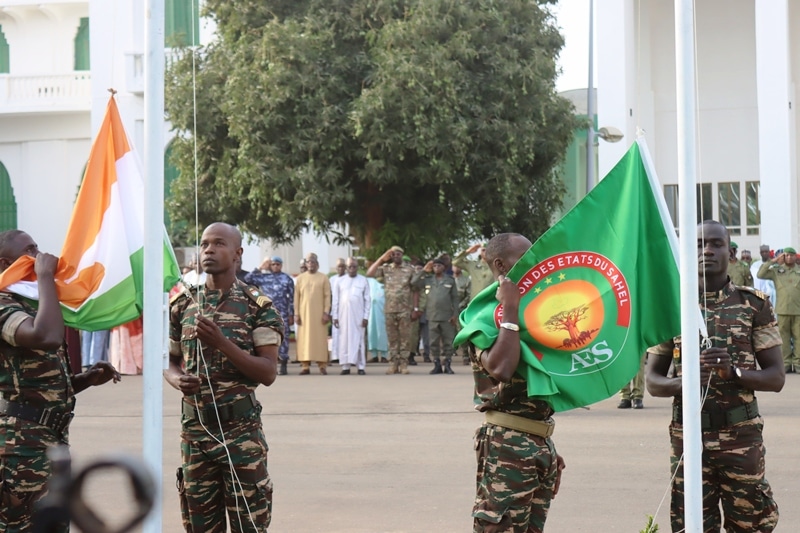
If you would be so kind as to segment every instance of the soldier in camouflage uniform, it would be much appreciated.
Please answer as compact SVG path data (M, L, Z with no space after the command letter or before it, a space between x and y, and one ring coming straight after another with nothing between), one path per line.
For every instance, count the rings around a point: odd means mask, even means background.
M172 299L170 309L170 365L164 376L171 386L183 392L181 446L182 466L177 472L183 522L186 531L197 533L226 532L226 510L232 532L266 532L271 519L272 485L267 469L267 445L262 428L260 403L256 400L255 391L259 384L270 385L276 380L278 352L285 326L270 300L256 288L237 281L233 261L242 254L241 236L235 227L215 222L204 231L200 244L202 266L208 275L205 285L184 290Z
M538 533L543 531L551 500L558 493L564 461L557 453L551 437L554 428L553 411L545 401L529 399L526 381L515 372L520 360L519 326L510 317L518 317L520 296L518 287L504 276L531 245L528 239L518 234L500 234L487 244L485 257L499 281L497 296L509 321L501 324L496 341L489 349L478 352L470 345L471 361L475 384L476 410L485 413L486 421L476 432L474 444L478 459L476 497L473 509L473 533L523 532Z
M452 277L444 273L446 267L445 263L441 258L437 258L425 265L424 269L415 273L412 279L412 285L416 290L423 291L425 296L425 306L423 310L429 321L429 325L431 348L434 364L431 374L452 374L451 361L453 350L452 344L455 336L455 324L458 314L459 299L455 281Z
M4 271L20 256L34 257L39 299L38 311L20 297L4 290L0 294L0 532L17 533L32 531L33 506L45 493L47 480L50 476L50 462L46 455L47 447L68 443L68 427L73 415L75 400L74 394L92 386L119 380L119 375L107 361L98 362L85 372L73 376L64 347L64 325L53 279L59 258L39 251L37 245L29 235L19 230L0 232L0 272ZM51 531L65 532L70 529L66 523Z
M732 242L730 248L730 258L727 273L733 283L738 286L754 287L754 280L748 264L743 261L738 260L736 256L739 246Z
M366 275L377 279L384 284L385 300L384 310L390 358L390 366L386 373L391 374L397 373L408 374L408 359L410 351L409 342L411 338L412 304L412 292L411 280L415 270L410 264L403 262L403 249L398 246L393 246L369 267Z
M780 350L781 343L770 302L764 294L751 288L738 287L728 281L729 237L724 225L708 220L698 230L700 306L706 320L711 346L701 351L699 358L701 384L708 387L708 394L701 411L704 532L719 532L722 526L728 532L772 532L778 521L778 509L765 475L765 451L762 435L763 421L759 414L754 390L781 391L785 379ZM673 397L673 420L670 426L672 472L676 473L672 487L671 518L673 532L684 530L684 475L680 460L683 450L682 401L682 355L680 337L650 348L646 376L648 392L657 397ZM675 377L668 377L671 364L675 367Z
M800 349L798 345L800 341L800 265L796 260L797 256L794 248L788 247L777 257L766 261L762 264L757 273L758 278L773 281L777 300L775 307L780 334L782 339L782 353L785 370L788 374L800 371Z

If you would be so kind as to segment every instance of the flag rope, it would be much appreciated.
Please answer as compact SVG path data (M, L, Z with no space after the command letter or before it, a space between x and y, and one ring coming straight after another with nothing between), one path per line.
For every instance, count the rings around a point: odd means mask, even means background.
M255 531L257 528L241 482L236 472L219 415L218 406L212 385L208 366L204 356L202 343L197 340L197 363L198 373L205 372L206 381L209 385L211 400L217 419L220 434L219 440L198 416L201 426L206 433L224 449L230 473L234 497L239 530L243 532L242 514L239 507L239 495L240 491L249 522ZM197 69L196 65L197 53L200 47L197 41L194 24L192 24L192 38L190 47L192 67L192 98L193 114L192 121L194 202L195 214L194 234L195 238L194 249L194 256L197 262L195 272L198 268L202 269L200 262L199 196L197 126ZM204 292L198 289L198 297L196 301L190 291L186 291L201 313L205 307ZM195 3L191 1L192 20L195 20ZM210 318L212 322L216 309ZM198 276L198 288L200 280ZM199 391L196 396L200 396Z

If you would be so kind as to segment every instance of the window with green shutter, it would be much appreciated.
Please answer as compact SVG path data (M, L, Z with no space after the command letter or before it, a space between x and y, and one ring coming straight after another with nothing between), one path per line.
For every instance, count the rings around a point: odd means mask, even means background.
M74 41L74 51L75 55L74 70L77 71L86 71L90 70L90 50L89 21L88 17L80 18L80 22Z
M9 46L2 29L2 25L0 25L0 74L6 73L10 73Z
M17 206L9 175L4 165L0 161L0 231L4 231L12 229L17 229Z
M165 46L170 47L193 46L199 44L199 4L198 0L166 0L165 5Z

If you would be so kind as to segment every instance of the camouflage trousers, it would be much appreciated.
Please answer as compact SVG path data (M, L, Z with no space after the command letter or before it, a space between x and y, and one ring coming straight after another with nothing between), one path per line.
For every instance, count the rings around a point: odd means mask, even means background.
M289 361L289 342L291 330L291 327L288 322L288 317L283 317L284 325L284 333L282 341L279 347L279 360L284 361Z
M385 313L385 322L389 351L388 349L390 362L396 366L407 364L410 348L409 346L411 337L411 321L409 312L404 312L400 313Z
M455 326L448 321L429 321L431 350L432 357L437 361L442 355L446 359L451 359L453 352L453 342L455 335Z
M705 432L703 437L704 445L702 456L703 531L717 533L723 525L726 533L749 532L769 533L774 530L778 522L779 512L769 484L765 478L765 448L763 444L761 419L757 418L718 432ZM671 500L671 525L674 532L681 531L685 528L684 519L684 485L683 464L678 462L683 450L682 427L674 422L670 425L671 445L671 473L677 471L672 487Z
M490 424L485 424L477 430L474 443L477 456L477 489L473 512L473 533L535 533L542 532L554 492L558 474L555 446L550 438L545 438Z
M184 529L190 533L224 533L226 529L226 510L230 524L230 530L234 533L265 533L271 520L273 486L267 470L267 457L268 447L261 428L255 428L227 440L229 460L224 447L206 436L202 439L189 439L185 433L181 440L181 453L183 464L177 471L179 496Z
M0 533L21 533L33 531L32 524L34 504L46 493L46 485L51 473L50 462L46 455L46 449L40 449L41 453L30 453L34 450L25 450L26 454L0 454ZM69 525L65 524L57 529L48 529L47 532L64 533L69 532Z

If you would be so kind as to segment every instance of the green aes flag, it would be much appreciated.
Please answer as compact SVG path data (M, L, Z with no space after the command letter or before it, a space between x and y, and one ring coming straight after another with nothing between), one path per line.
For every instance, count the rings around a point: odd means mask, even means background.
M527 380L529 396L547 401L557 412L591 404L614 395L636 374L646 349L680 334L680 303L677 240L644 139L637 141L604 179L580 202L538 240L509 272L508 277L518 285L521 296L519 316L521 347L521 359L517 372ZM469 341L478 349L488 349L498 336L503 310L495 298L496 282L479 294L460 315L462 328L455 340L456 345Z

